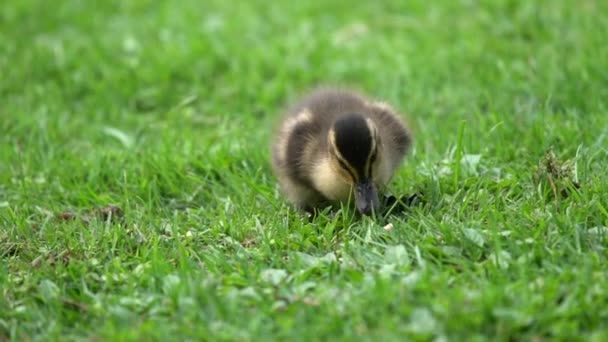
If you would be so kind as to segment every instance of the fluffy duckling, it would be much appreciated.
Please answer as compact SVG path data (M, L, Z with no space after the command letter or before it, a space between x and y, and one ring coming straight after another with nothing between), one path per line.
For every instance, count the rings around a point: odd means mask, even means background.
M310 212L316 208L337 202L347 202L353 199L357 209L364 216L378 211L380 205L378 192L385 187L409 150L412 143L412 136L410 131L392 108L387 104L369 99L362 95L348 90L321 88L304 97L293 106L279 126L278 132L272 147L272 156L273 168L283 191L290 202L298 208Z

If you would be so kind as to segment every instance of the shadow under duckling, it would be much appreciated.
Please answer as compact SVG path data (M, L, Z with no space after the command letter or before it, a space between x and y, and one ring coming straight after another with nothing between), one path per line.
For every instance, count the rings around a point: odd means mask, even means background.
M273 169L278 179L282 191L290 202L298 209L311 213L326 206L338 203L354 203L358 212L365 216L378 212L386 200L378 194L383 192L410 149L413 141L412 133L394 109L384 102L377 101L350 90L331 88L318 88L302 98L288 111L279 126L271 149Z

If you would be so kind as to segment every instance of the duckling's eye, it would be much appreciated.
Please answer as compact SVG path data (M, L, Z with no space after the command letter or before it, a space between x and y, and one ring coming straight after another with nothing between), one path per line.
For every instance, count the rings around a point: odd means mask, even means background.
M373 168L373 165L376 160L377 156L377 150L374 150L374 151L370 157L369 160L367 173L369 177L371 177Z
M374 151L370 158L370 164L372 164L376 161L377 155L377 151Z
M351 178L352 178L354 182L356 179L355 177L347 165L344 161L338 159L338 162L341 168L348 173Z
M346 164L346 163L341 160L338 160L340 167L350 173L350 170Z

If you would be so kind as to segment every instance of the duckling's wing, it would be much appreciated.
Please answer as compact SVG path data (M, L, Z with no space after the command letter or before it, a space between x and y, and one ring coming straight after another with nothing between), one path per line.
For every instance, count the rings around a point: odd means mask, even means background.
M324 153L325 149L327 131L324 116L310 110L308 106L302 101L289 110L278 128L275 139L272 145L272 157L273 167L283 190L291 201L299 207L306 207L322 200L322 196L314 189L311 179L311 173L317 159Z
M381 135L383 144L386 146L385 151L387 151L392 162L393 167L397 167L401 162L405 155L409 152L413 140L413 136L411 131L403 119L390 105L382 102L370 102L368 105L370 109L370 114L376 123Z

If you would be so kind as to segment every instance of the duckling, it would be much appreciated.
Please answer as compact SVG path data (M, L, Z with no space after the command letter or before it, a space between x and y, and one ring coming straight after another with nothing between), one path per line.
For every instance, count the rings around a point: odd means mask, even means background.
M273 169L283 192L287 198L296 208L308 212L333 203L354 201L358 212L364 215L370 215L380 209L379 191L383 191L412 145L412 133L396 112L388 104L373 100L359 93L350 90L334 88L318 88L298 101L287 113L278 126L278 131L271 149Z

